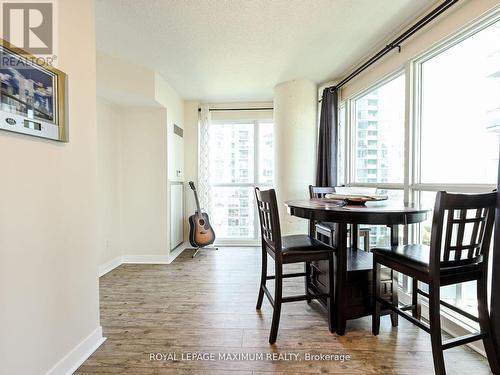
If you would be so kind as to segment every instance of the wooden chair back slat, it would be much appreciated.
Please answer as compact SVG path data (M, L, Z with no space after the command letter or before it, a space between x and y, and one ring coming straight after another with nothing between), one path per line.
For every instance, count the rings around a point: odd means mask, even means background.
M494 219L496 200L496 193L470 194L454 194L443 192L437 192L433 221L433 229L431 235L431 269L435 270L440 268L464 266L474 264L479 264L487 259ZM441 238L445 239L441 246ZM446 226L442 225L446 220Z
M449 210L447 214L447 221L446 230L445 245L443 253L443 260L449 260L450 254L450 247L452 238L453 228L453 224L454 210Z
M455 254L454 260L459 261L462 257L462 252L464 244L463 245L464 238L465 224L464 220L466 219L467 215L467 210L463 209L461 210L460 211L460 219L458 225L458 232L457 236L456 245L453 249L453 250Z
M276 257L281 257L281 234L279 216L276 195L274 189L262 191L258 188L255 188L255 194L261 230L262 244L264 248L268 249L274 253Z
M485 234L485 230L487 226L487 224L480 226L478 238L477 236L476 240L476 244L478 244L479 243L481 238L483 238ZM488 212L484 209L481 217L486 218L486 217L488 214ZM479 246L477 246L475 252L475 256L477 256L478 255L480 250ZM489 212L490 216L493 216L493 213ZM491 221L494 221L494 219L495 218L491 217Z
M321 187L317 186L309 185L309 190L310 198L324 198L326 194L330 194L335 193L335 187Z

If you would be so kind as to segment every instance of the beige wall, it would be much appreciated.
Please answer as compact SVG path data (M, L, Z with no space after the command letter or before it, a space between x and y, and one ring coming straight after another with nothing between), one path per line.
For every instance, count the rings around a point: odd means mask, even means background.
M0 346L1 372L7 374L40 375L46 372L99 327L96 227L96 201L97 179L96 156L97 143L96 130L95 26L94 4L91 0L57 1L59 26L58 67L67 73L69 78L69 143L61 143L2 132L0 136L1 181L0 186L0 318L2 324Z
M308 198L308 185L314 183L315 175L317 134L317 85L312 81L301 79L281 83L274 88L274 122L276 185L277 195L280 212L281 229L283 235L307 233L308 221L289 215L283 203L288 200Z
M168 253L168 239L167 222L168 218L167 183L167 139L166 110L161 108L126 108L99 97L97 109L98 137L98 168L99 174L98 189L98 241L101 266L122 256L127 256L136 261L155 260L166 261Z
M183 181L184 159L184 155L183 150L179 149L179 142L176 142L177 139L173 132L173 126L174 124L182 128L184 127L184 101L162 76L155 72L155 99L163 107L167 109L167 123L166 123L168 135L168 176L169 180L178 180ZM181 170L181 175L177 178L176 170Z
M101 259L101 266L124 255L127 261L152 262L167 262L170 246L170 207L169 180L184 180L184 151L173 133L173 124L183 127L184 119L184 101L161 75L147 68L135 65L125 60L114 58L99 52L97 58L98 79L97 84L100 103L108 103L99 105L98 127L105 139L100 140L99 164L100 170L111 172L102 178L100 194L100 211L104 214L101 221L103 228L99 235ZM119 248L115 249L110 243L115 235L114 227L119 220ZM126 83L121 82L123 76L133 76L132 82ZM118 163L114 158L113 150L119 149ZM118 198L119 205L110 204L109 200ZM120 172L110 171L111 165L119 168ZM175 170L182 170L180 178L175 175ZM141 90L135 92L136 83Z
M123 124L122 145L122 180L121 184L122 194L122 254L127 255L153 255L168 256L167 209L167 140L166 113L165 109L152 110L148 109L129 109L124 112L125 120Z
M123 108L116 105L103 98L98 98L97 107L98 161L98 187L97 202L98 212L97 241L99 253L99 264L104 264L122 255L121 232L122 216L121 207L122 149L122 135L124 124Z
M113 98L113 100L118 101L123 105L140 106L155 106L153 99L155 96L155 73L148 68L134 64L119 58L113 57L101 51L97 51L97 90L99 95L103 97Z
M184 104L184 179L186 182L193 181L197 184L198 174L198 110L200 103L197 101L185 101ZM185 214L186 218L185 223L185 232L184 236L187 240L189 231L189 225L186 219L195 212L195 202L192 192L189 187L185 187Z

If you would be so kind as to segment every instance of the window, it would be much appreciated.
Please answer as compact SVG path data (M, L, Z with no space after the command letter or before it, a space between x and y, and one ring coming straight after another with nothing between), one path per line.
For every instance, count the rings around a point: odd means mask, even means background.
M255 121L227 122L219 122L215 121L210 124L208 130L210 157L209 164L211 193L211 222L217 235L218 240L236 240L240 241L256 240L258 235L258 219L255 208L254 199L254 186L269 187L273 186L274 173L273 122L257 120Z
M496 22L459 43L420 63L421 99L421 183L495 183L498 160L498 133L500 126L500 22Z
M420 118L420 151L416 156L416 164L420 163L420 172L419 176L422 189L416 193L418 200L433 208L436 191L425 191L426 184L436 184L436 190L461 191L487 191L492 189L497 180L498 152L500 128L500 100L498 94L500 90L500 20L471 34L448 48L429 55L417 63L418 81L421 87L419 112ZM442 288L442 299L474 314L477 312L476 282L469 282ZM427 221L420 225L420 240L426 244L430 243L431 216ZM464 91L464 82L467 87L465 95L461 95ZM483 184L492 184L488 188Z
M364 94L354 101L355 121L354 125L356 138L355 183L403 183L404 166L403 161L404 130L405 92L405 82L404 73Z
M440 190L473 193L490 191L496 187L500 128L500 12L480 24L472 27L417 59L406 64L404 72L385 80L358 96L349 99L340 105L353 109L347 112L345 123L340 122L338 127L345 127L351 139L344 139L345 146L339 146L348 169L345 174L347 185L376 187L385 190L391 199L419 203L430 208L434 206L436 192ZM477 300L474 282L441 288L442 299L475 314L477 310ZM431 212L426 222L408 226L401 235L410 242L429 244L432 218ZM372 227L370 238L370 246L388 246L390 234L386 228ZM404 291L408 291L410 283L407 278L400 275L400 282ZM469 327L474 324L448 310L448 314L460 319ZM404 145L411 145L410 152L405 152ZM406 87L405 80L412 81L410 87ZM405 130L405 118L408 122Z

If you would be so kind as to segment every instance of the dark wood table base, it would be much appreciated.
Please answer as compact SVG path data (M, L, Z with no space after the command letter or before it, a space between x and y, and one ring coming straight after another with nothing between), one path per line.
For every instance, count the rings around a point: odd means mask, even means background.
M314 228L314 223L319 221L336 223L335 234L332 244L336 249L335 272L334 279L335 287L336 331L340 336L345 333L347 320L371 315L373 303L372 278L373 261L372 254L357 249L357 229L359 225L382 225L391 228L391 246L397 246L399 239L399 225L405 225L423 222L427 216L428 209L420 206L393 201L375 202L369 202L364 206L343 206L326 199L313 198L306 200L289 201L285 203L291 215L311 220L310 228ZM383 269L380 295L389 300L395 305L398 301L398 277L397 273L388 269ZM326 265L321 262L317 262L310 267L306 267L306 272L311 273L312 283L311 288L323 291L328 290ZM390 313L393 326L398 325L398 318L395 312L384 311L385 315ZM348 225L352 226L351 231L351 243L347 243Z
M342 297L344 301L341 321L337 322L337 328L336 332L341 335L344 334L347 320L360 318L372 314L373 299L372 278L373 257L372 254L361 249L356 249L349 247L347 254L347 275L343 289ZM311 276L311 293L326 293L329 287L328 282L328 263L323 261L312 262L309 272ZM397 291L398 287L397 275L389 269L383 269L381 279L381 296L389 301L398 301ZM398 315L387 309L382 311L383 316L390 313L393 327L398 325ZM323 304L326 308L326 300L319 300ZM397 292L393 295L394 289Z

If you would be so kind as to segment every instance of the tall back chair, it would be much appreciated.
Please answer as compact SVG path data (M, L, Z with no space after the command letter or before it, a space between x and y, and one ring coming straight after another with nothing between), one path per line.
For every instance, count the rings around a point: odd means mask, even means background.
M486 265L495 215L496 193L469 195L447 194L443 192L439 192L436 199L431 237L430 269L435 275L439 274L440 270L455 267Z
M335 225L335 223L325 222L316 222L310 221L310 231L311 235L314 233L325 237L328 244L333 244ZM370 228L360 228L358 232L357 226L353 226L351 242L354 240L357 244L357 236L363 238L364 250L369 252L370 234ZM324 187L309 185L309 192L310 198L325 198L326 194L331 194L336 192L336 187Z
M269 343L275 344L277 336L282 302L310 301L314 299L325 298L327 302L329 332L335 332L334 309L334 260L334 249L307 235L301 235L281 236L280 223L276 195L274 189L263 191L256 187L255 194L260 223L262 240L262 263L261 278L256 308L260 311L262 305L264 293L273 307L273 315ZM327 260L329 264L329 288L328 293L311 293L313 287L310 283L310 276L306 272L300 273L283 274L283 264L298 263L308 263L319 260ZM283 279L291 277L305 277L306 291L305 295L282 297L282 287ZM275 275L267 276L267 260L269 254L275 261ZM275 280L274 299L266 285L266 280Z
M309 185L309 190L310 198L325 198L326 194L330 194L335 193L335 187L324 187Z
M281 261L281 231L275 190L271 189L266 191L262 191L257 188L255 190L257 206L261 228L262 246L265 247L266 252L271 252L274 260L277 256Z
M386 305L430 334L431 338L435 372L439 374L445 374L443 350L482 339L491 369L495 373L500 373L500 363L494 348L491 323L489 317L487 298L487 281L489 250L496 206L496 193L472 194L451 194L444 192L437 192L432 225L430 246L420 245L410 245L394 247L390 249L373 249L374 257L374 288L375 302L372 331L376 335L379 331L381 305ZM429 327L418 320L418 299L414 296L412 305L400 308L379 297L379 275L380 265L385 265L414 278L429 285L429 293L416 288L416 293L429 298ZM440 287L477 280L478 317L440 300ZM443 342L441 337L440 314L440 304L480 324L479 332ZM405 310L413 310L413 316L405 315Z

